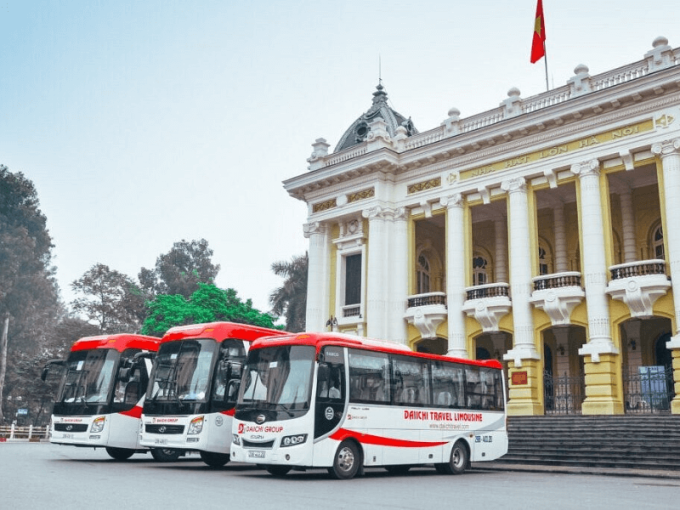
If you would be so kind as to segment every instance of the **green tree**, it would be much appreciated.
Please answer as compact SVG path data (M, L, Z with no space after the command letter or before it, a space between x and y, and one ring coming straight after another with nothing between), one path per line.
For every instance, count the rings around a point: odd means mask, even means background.
M286 330L292 332L300 332L305 330L306 324L306 312L308 269L308 254L299 256L294 256L290 262L281 261L273 263L271 267L275 275L285 278L283 285L272 292L270 296L270 303L272 307L272 312L276 317L285 316Z
M134 332L138 331L144 314L144 297L136 283L128 276L115 270L110 269L107 265L99 263L91 267L82 277L71 284L72 289L79 295L72 303L73 310L86 316L89 322L97 325L101 334L107 333Z
M275 326L273 317L252 307L252 301L249 299L244 302L237 296L237 292L233 289L222 290L211 284L198 283L198 289L187 299L181 295L159 295L152 301L147 303L149 314L142 327L142 334L161 336L170 328L174 326L221 321L227 321L271 328L282 329Z
M47 222L45 215L40 211L37 191L33 183L21 173L13 173L0 164L0 422L4 421L2 406L6 376L14 359L19 352L28 355L39 353L48 335L49 325L56 320L58 309L58 290L51 261L52 240L46 226Z
M184 240L174 243L171 249L168 253L160 255L157 259L154 269L142 268L138 276L142 290L145 292L147 299L151 299L155 296L161 294L173 295L178 294L188 298L199 288L198 283L213 283L221 267L212 263L213 250L209 249L208 242L204 239L188 241Z

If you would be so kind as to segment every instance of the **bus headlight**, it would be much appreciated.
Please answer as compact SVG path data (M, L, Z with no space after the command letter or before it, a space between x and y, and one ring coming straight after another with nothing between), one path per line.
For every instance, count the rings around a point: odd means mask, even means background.
M296 435L287 436L283 437L281 441L281 447L286 447L293 446L301 444L305 442L307 438L307 434L300 434Z
M203 426L204 420L204 416L200 416L191 420L188 430L187 435L195 435L201 433Z
M93 422L90 431L92 433L98 433L102 431L104 427L106 421L106 417L97 417Z
M236 445L240 446L241 444L240 438L238 434L233 434L233 438L232 441L234 445Z

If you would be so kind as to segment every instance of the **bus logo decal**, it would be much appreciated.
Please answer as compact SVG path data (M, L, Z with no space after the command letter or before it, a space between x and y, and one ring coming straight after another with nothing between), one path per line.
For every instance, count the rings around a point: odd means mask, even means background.
M166 426L160 426L158 430L159 433L163 434L165 433L167 429Z
M333 408L329 406L325 410L325 418L328 420L332 420L335 414Z
M260 414L256 417L255 421L257 424L261 424L265 422L266 421L266 417L264 414Z

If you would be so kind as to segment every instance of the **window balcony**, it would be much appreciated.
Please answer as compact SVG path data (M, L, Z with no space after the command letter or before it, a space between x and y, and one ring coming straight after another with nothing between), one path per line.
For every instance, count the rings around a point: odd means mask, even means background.
M581 285L581 274L577 272L562 272L537 277L533 279L533 290L530 301L535 307L544 311L550 318L553 326L567 326L571 324L570 317L573 309L585 299L585 293Z
M606 291L613 299L621 300L629 307L632 317L643 318L651 317L653 313L653 306L656 300L666 294L671 286L670 278L666 274L665 260L657 259L621 264L610 267L611 278Z
M499 332L498 324L501 318L511 311L512 305L509 293L509 285L506 283L488 284L465 288L467 298L463 306L463 312L469 316L475 318L482 326L484 332Z
M438 327L447 317L446 293L441 292L426 293L414 295L407 298L408 307L405 313L404 318L418 329L423 339L428 339L437 338L436 331Z

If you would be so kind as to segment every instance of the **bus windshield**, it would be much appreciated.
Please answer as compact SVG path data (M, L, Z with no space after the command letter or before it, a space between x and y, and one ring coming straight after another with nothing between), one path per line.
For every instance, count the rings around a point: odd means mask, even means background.
M312 374L315 357L315 348L311 346L281 346L254 350L250 352L244 370L244 375L239 397L239 407L256 407L265 409L286 411L295 410L309 410L312 381Z
M111 349L96 349L92 350L71 352L66 364L66 373L63 380L63 384L57 401L63 403L106 403L114 377L114 371L121 355L116 351Z
M215 340L209 339L191 340L171 342L162 345L155 360L155 365L149 384L147 397L150 401L163 402L205 402L209 393L209 382L214 356L217 351L217 345Z

